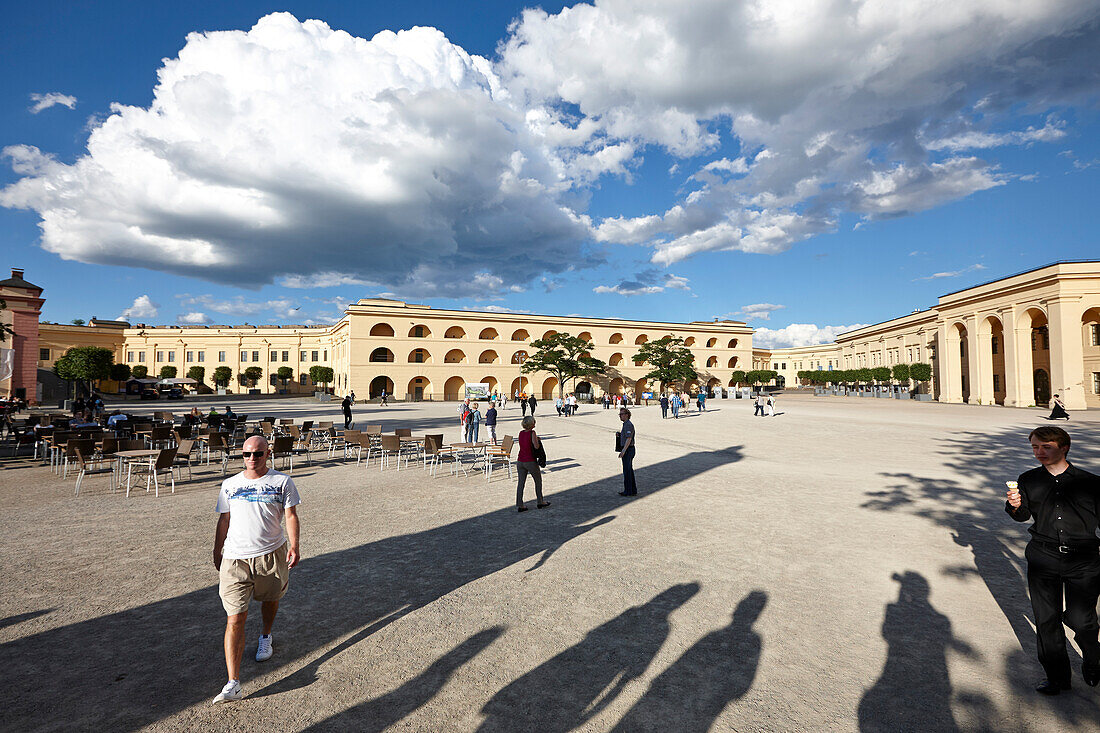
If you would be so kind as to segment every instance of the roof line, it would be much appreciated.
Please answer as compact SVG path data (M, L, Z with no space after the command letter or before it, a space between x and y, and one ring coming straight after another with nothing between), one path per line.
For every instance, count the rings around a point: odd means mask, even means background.
M1060 260L1026 270L1002 276L977 284L965 287L939 296L940 299L972 289L982 287L1004 280L1062 264L1079 264L1083 263L1096 264L1100 264L1100 260L1090 259L1072 259L1068 260Z

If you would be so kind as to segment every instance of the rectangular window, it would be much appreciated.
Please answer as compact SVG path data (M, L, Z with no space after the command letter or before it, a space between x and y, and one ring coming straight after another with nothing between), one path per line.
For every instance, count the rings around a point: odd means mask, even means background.
M156 351L156 362L160 362L164 361L164 352L160 350Z
M269 355L269 358L271 362L277 362L278 360L278 352L276 351L271 351Z
M140 363L144 363L145 361L145 352L143 351L139 351L138 353L138 357L137 361Z
M289 351L282 351L282 361L284 362L288 362L289 360Z
M991 336L991 351L994 355L998 354L998 338L995 336Z
M328 361L328 351L327 349L323 351L323 361Z
M204 362L204 357L205 353L204 351L200 351L198 352L197 353L197 360L200 364Z
M131 351L127 351L127 357L126 361L129 362L134 362L135 358L135 352Z
M194 361L194 352L190 351L186 351L186 357L185 362L190 363Z
M422 326L416 326L414 330L414 337L420 338L424 336L424 330Z
M306 374L301 374L300 377L300 384L303 385L307 385L307 378L308 378Z
M47 348L40 348L40 360L44 361L48 361L50 358L50 350Z
M300 361L304 362L307 361L307 351L301 351L300 354Z
M226 360L226 356L227 352L225 351L219 351L218 361L223 364Z
M252 351L252 361L257 364L260 360L260 352L258 351Z
M241 357L240 361L243 363L248 361L248 352L246 351L241 351Z
M1100 395L1100 372L1095 372L1092 374L1093 380L1093 388L1094 394Z
M174 351L169 351L168 354L168 359L166 359L170 362L174 362L175 361L174 356Z
M312 361L317 363L319 352L315 350L311 352L312 354Z
M1100 324L1090 324L1091 340L1091 346L1100 346Z
M994 391L996 392L1000 391L1000 375L994 373L993 378L993 383Z

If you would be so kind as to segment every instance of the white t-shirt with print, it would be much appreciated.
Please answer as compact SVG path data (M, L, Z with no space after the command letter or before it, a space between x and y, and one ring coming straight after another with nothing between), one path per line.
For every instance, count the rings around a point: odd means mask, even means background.
M302 501L291 477L270 468L264 476L254 479L246 478L242 472L223 481L216 504L216 513L230 513L230 523L223 549L223 557L227 559L246 559L261 556L279 548L286 540L282 524L284 509L297 505Z

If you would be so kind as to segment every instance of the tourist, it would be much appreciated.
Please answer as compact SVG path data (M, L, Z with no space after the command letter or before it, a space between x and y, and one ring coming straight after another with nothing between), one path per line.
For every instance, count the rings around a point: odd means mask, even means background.
M1020 475L1016 482L1010 482L1005 509L1016 522L1035 521L1029 529L1031 538L1025 550L1028 586L1033 608L1039 660L1047 675L1035 689L1046 696L1070 689L1071 671L1063 623L1074 631L1075 640L1083 655L1082 676L1089 686L1100 684L1100 642L1098 638L1097 601L1100 594L1100 541L1097 536L1100 478L1069 463L1067 458L1071 443L1070 435L1060 428L1045 425L1028 434L1033 453L1040 466Z
M485 425L488 430L491 441L493 445L497 445L496 424L498 415L495 403L491 403L484 417L484 421Z
M555 398L555 406L558 416L561 417L563 413L564 404L562 398L559 396Z
M606 410L610 409L611 401L609 396L605 393L602 400L604 409Z
M85 401L83 397L77 397L72 404L71 410L74 417L82 415L84 411L85 407Z
M701 412L705 411L705 403L706 395L704 390L700 390L696 398L697 412Z
M482 416L479 410L479 406L477 402L473 402L470 406L470 408L466 415L465 421L466 429L466 442L471 443L477 443L478 441L480 424L482 420Z
M571 416L576 414L578 404L576 396L574 393L570 393L568 400L568 412Z
M354 391L352 390L348 396L350 400L351 404L353 404L354 405L356 398Z
M682 398L678 392L674 392L671 399L671 408L674 419L678 419L679 414L682 404Z
M185 421L192 426L197 426L201 424L203 419L203 415L198 407L194 405L189 414L185 417Z
M544 500L542 489L542 474L535 456L535 450L541 447L541 442L535 431L536 419L532 416L524 416L521 423L522 428L518 436L519 450L517 460L517 467L518 481L516 499L517 512L523 512L529 510L524 501L524 487L528 473L533 477L538 508L544 508L550 506L550 502Z
M117 410L112 413L112 414L107 421L108 428L114 428L120 423L128 420L128 416Z
M386 390L383 388L380 393L380 399L379 406L388 406Z
M288 588L290 571L299 561L299 523L296 506L301 502L295 483L286 475L268 467L268 442L261 436L255 435L248 438L243 445L244 470L222 482L216 506L219 515L213 549L213 562L219 573L219 592L227 617L224 645L228 682L214 699L214 704L238 700L244 696L240 683L240 666L245 644L244 630L250 602L253 598L261 603L263 632L259 639L255 658L258 663L269 659L273 653L272 627L282 598ZM281 525L285 513L286 534Z
M775 416L775 398L773 394L769 392L766 403L768 416Z
M1047 419L1050 420L1065 418L1067 421L1071 418L1065 408L1065 406L1059 395L1055 394L1052 401L1053 405L1051 413Z
M619 415L623 425L619 434L620 440L620 447L619 458L621 459L623 468L624 490L618 493L622 496L637 496L637 488L632 464L636 453L635 448L635 429L630 419L632 414L629 409L621 408Z
M528 408L529 406L531 416L534 416L537 404L536 396L532 393L528 399Z
M758 393L754 403L754 416L765 416L766 399L763 393Z
M351 429L352 421L352 412L351 407L352 403L352 399L350 395L346 395L342 401L341 406L344 418L344 426L345 430Z
M470 398L465 398L458 408L458 412L460 421L460 435L464 442L468 442L466 439L468 434L467 421L467 417L470 410Z
M667 393L661 393L659 401L660 406L662 415L662 419L667 419L670 402Z
M207 417L207 423L209 428L216 429L221 426L222 419L222 415L216 411L216 407L212 407Z
M235 421L237 416L229 405L226 405L225 409L224 418L227 421Z
M522 416L526 416L528 405L525 393L516 397L520 404L522 412Z

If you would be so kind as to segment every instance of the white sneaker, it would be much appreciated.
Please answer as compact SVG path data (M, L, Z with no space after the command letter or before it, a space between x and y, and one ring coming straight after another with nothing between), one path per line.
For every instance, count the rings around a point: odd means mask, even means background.
M258 646L255 658L258 663L270 659L273 653L273 636L269 635L265 636L261 635L258 642Z
M213 699L213 704L241 700L244 696L240 683L236 680L232 680L225 685L220 693Z

